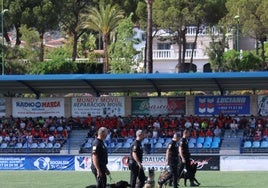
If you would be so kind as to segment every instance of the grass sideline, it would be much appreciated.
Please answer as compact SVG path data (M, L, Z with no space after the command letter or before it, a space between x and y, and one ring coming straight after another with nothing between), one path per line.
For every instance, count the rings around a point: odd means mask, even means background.
M3 188L69 188L84 188L87 186L95 183L94 175L90 172L59 171L0 171L0 187ZM209 171L198 171L196 177L201 184L201 186L199 187L208 188L266 188L268 183L268 172L231 172ZM130 171L123 171L121 172L111 172L112 183L116 181L123 180L129 181ZM156 172L155 178L156 182L160 172ZM183 182L184 181L180 181L180 187L184 187ZM109 176L107 181L110 182ZM146 174L148 173L146 170ZM189 180L188 185L189 187Z

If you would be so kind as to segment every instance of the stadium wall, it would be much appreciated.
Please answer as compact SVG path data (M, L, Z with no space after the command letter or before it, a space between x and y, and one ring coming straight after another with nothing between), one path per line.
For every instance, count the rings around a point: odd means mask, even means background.
M91 161L91 157L88 155L4 155L0 157L0 170L25 170L48 171L90 171ZM268 155L257 155L251 156L247 155L231 156L207 155L195 155L191 157L193 161L198 164L198 170L213 171L268 171ZM165 155L145 155L143 158L143 165L146 171L150 167L154 167L156 171L162 171L167 168L165 159ZM108 167L110 171L127 171L128 169L127 161L128 155L109 155L109 160Z

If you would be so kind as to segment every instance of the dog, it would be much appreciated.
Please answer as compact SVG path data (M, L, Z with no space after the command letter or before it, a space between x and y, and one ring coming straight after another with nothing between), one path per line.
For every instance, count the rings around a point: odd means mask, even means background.
M190 168L190 172L188 173L185 168L182 173L179 175L179 179L183 178L184 180L184 186L187 186L187 179L193 179L194 183L196 183L197 186L201 185L200 184L196 178L195 176L197 171L197 163L193 163L195 162L191 163Z
M163 188L162 187L164 184L166 188L167 184L167 181L171 179L172 175L170 172L171 171L165 170L161 172L159 176L158 181L159 188Z
M144 186L144 188L154 188L155 186L155 179L154 181L155 176L155 172L154 167L153 168L149 168L148 171L148 176Z
M107 184L106 188L126 188L130 187L130 184L126 181L120 180L122 181L119 181L115 183L111 184ZM85 188L97 188L97 186L95 185L90 185Z

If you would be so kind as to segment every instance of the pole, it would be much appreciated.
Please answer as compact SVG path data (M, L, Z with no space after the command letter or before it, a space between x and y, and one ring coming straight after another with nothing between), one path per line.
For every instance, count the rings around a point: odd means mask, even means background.
M239 46L239 15L237 15L234 17L236 21L236 51L240 51Z
M4 57L5 54L4 53L4 22L3 24L4 20L4 16L3 3L4 0L2 0L2 4L1 15L1 22L2 36L2 75L6 74L5 73L5 69L4 71L5 68Z

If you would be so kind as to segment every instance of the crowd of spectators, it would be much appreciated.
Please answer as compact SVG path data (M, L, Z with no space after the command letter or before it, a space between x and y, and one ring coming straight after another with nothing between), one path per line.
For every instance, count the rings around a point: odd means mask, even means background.
M226 129L230 129L235 137L238 130L243 130L244 134L243 141L251 141L268 139L268 117L257 116L251 115L250 117L237 115L233 116L221 114L210 116L196 116L192 115L185 117L186 116L175 117L167 115L158 115L157 117L149 116L130 116L125 117L117 116L109 116L103 117L101 116L93 117L89 113L88 116L84 118L74 117L64 118L66 117L50 117L46 118L40 117L35 118L27 117L23 118L7 117L2 117L0 120L0 144L7 143L9 147L16 147L17 143L27 144L29 145L33 143L60 143L60 145L64 144L69 136L70 132L74 128L84 129L88 131L87 138L94 138L98 128L103 126L108 128L109 132L108 139L121 139L134 138L137 129L145 130L147 138L172 137L175 132L182 136L183 130L187 128L191 130L191 137L221 137Z
M93 137L96 131L99 127L103 126L108 128L110 132L110 138L114 139L134 137L136 129L141 129L145 131L148 138L171 137L175 132L182 135L183 130L187 128L191 130L191 137L197 138L198 137L211 137L215 136L217 137L221 137L226 129L232 130L231 131L235 137L239 130L244 130L244 135L243 140L260 140L268 138L268 117L256 116L253 115L249 116L241 116L237 115L231 116L222 114L210 116L197 116L191 115L187 117L183 116L179 117L171 117L167 115L163 116L159 114L157 117L149 116L134 116L136 117L129 116L125 117L117 116L108 117L110 116L103 117L99 116L94 118L89 114L87 118L85 118L83 124L82 122L84 128L89 128L88 134L88 138Z
M27 147L31 147L33 143L37 144L43 143L45 146L49 143L53 144L58 143L61 147L65 143L70 133L72 125L74 121L73 119L67 119L63 117L57 118L59 117L51 117L45 118L41 117L33 118L29 117L21 118L16 118L11 116L9 117L2 117L0 120L0 142L1 146L4 142L8 148L12 148L12 147L16 148L19 144L23 146L23 145L27 145Z

